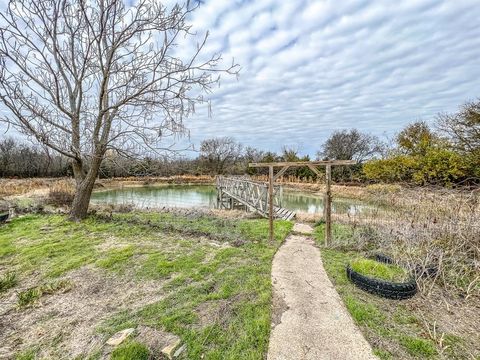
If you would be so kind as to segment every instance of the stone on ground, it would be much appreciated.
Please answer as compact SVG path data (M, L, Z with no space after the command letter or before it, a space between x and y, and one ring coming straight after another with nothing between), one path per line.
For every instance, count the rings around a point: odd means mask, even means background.
M133 328L129 328L120 331L116 333L110 338L107 340L106 344L112 346L118 346L130 336L134 333L135 329Z
M181 340L180 339L176 339L162 349L162 353L168 357L168 359L173 359L175 356L175 352L180 345L181 344Z
M282 314L274 314L277 324L273 324L268 351L268 360L314 360L333 359L337 360L346 359L375 359L370 346L357 328L324 270L320 255L320 251L311 239L297 235L290 235L274 257L272 269L272 279L274 290L274 298L283 305L276 308Z
M296 233L298 233L308 235L313 233L313 229L310 225L306 224L299 223L295 223L293 228L293 232Z

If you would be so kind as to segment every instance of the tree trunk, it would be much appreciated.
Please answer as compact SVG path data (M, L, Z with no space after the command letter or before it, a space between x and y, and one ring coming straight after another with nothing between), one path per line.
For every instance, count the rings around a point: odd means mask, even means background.
M90 168L87 174L82 176L83 172L83 166L79 166L76 170L74 166L74 170L76 181L76 186L75 193L70 212L69 216L70 220L75 221L79 221L85 218L87 215L88 210L91 196L99 169L101 162L101 160L92 163Z
M72 204L69 216L70 220L75 221L80 221L86 217L90 201L91 193L92 193L95 181L95 178L92 180L86 179L82 182L76 186L75 195Z

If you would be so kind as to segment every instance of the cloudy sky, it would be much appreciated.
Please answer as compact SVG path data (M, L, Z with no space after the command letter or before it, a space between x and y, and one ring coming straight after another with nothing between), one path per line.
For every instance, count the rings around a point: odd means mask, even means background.
M453 112L464 102L480 97L480 0L474 0L351 0L204 0L191 19L194 31L201 35L209 30L210 36L203 55L221 52L228 65L233 59L242 67L239 78L225 77L211 96L213 113L209 117L205 107L198 108L197 113L187 120L191 141L197 148L202 139L218 136L231 136L244 144L267 150L279 151L284 146L296 147L301 153L313 155L333 130L354 128L383 137L392 135L407 123L417 120L432 121L438 112ZM0 0L0 10L5 8L7 0Z
M278 151L283 145L296 146L304 153L314 154L328 135L334 130L354 127L381 136L393 134L406 124L419 119L431 121L437 113L455 111L462 102L480 97L480 2L476 0L441 1L437 0L376 1L366 0L347 1L313 0L280 1L276 0L205 0L192 19L194 29L201 32L208 28L211 34L206 52L221 51L227 61L234 58L242 67L239 79L225 79L212 96L213 113L211 117L201 110L188 121L192 142L198 144L203 138L222 135L231 136L245 144Z

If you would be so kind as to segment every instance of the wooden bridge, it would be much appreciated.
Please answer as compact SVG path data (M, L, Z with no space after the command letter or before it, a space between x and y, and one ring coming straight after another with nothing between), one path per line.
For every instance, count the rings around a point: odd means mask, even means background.
M268 184L260 182L253 181L246 177L231 177L217 176L216 180L217 196L219 207L224 208L232 209L238 206L242 206L249 210L257 213L264 217L269 218L269 189ZM281 187L276 184L273 188L273 216L278 219L290 220L295 217L295 213L281 206Z

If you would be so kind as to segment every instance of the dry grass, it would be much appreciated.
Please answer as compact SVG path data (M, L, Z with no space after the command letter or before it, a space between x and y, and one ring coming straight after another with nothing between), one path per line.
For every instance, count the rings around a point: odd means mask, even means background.
M49 189L60 186L64 187L73 188L74 184L72 179L68 178L42 178L20 179L4 179L0 178L0 196L33 195L31 196L40 195L45 195L48 190Z
M377 189L369 189L372 195L369 207L357 212L335 217L336 222L351 226L353 233L347 244L344 239L337 239L341 245L362 250L374 250L388 254L417 274L419 284L425 295L431 293L435 285L439 285L449 292L461 295L466 298L480 295L480 193L476 191L465 191L422 189L397 189L393 191L374 191ZM434 273L426 274L429 268L439 269Z
M55 184L49 189L46 201L48 205L59 206L70 206L73 201L75 193L74 189L70 183L64 182L60 182Z

